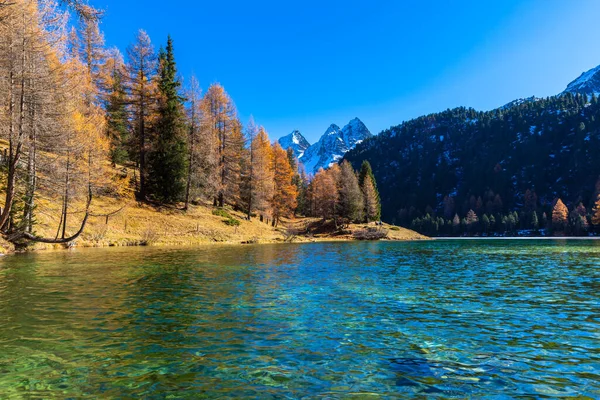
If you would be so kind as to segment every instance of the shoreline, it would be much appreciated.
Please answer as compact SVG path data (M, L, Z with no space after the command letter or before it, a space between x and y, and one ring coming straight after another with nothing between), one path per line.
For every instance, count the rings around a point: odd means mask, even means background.
M72 251L96 249L140 249L145 248L152 249L186 249L219 246L236 247L243 246L282 245L296 245L322 243L381 242L416 242L433 240L430 238L419 238L368 240L362 240L346 238L316 238L290 241L280 240L260 240L255 242L235 241L206 241L195 243L161 243L149 245L141 244L116 245L112 244L92 244L86 243L82 245L66 246L50 246L36 247L21 251L12 251L0 252L0 257L12 255Z
M508 237L432 237L431 240L495 240L600 240L600 236L594 236L572 237L559 237L561 236L553 237L546 236L534 237L527 237L512 236Z

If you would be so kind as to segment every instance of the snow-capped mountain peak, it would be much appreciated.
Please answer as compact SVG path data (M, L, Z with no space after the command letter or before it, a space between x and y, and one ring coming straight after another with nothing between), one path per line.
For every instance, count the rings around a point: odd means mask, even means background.
M347 152L351 150L364 140L372 136L370 132L360 119L355 118L342 128L333 123L325 132L318 142L308 148L304 153L300 160L304 167L307 174L312 175L316 174L320 168L328 168L333 164L339 162Z
M568 92L571 93L578 94L576 93L589 95L596 94L600 94L600 66L598 66L586 72L585 72L579 77L568 85L564 93Z
M306 139L297 129L290 133L290 134L279 139L279 143L283 149L287 150L288 148L292 148L296 157L301 158L306 150L310 147L310 143Z

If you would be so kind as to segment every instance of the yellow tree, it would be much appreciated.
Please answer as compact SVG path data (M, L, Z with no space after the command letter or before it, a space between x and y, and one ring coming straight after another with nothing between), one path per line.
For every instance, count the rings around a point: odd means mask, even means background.
M600 194L597 198L592 211L592 223L595 227L600 225Z
M312 182L312 200L314 204L314 213L325 220L336 218L336 208L339 201L339 192L337 186L337 173L336 169L340 170L335 164L331 169L327 170L320 169L315 176Z
M242 178L242 166L246 149L245 148L245 141L241 123L236 118L232 123L232 128L225 147L224 148L224 185L223 190L224 198L227 199L227 203L239 207L243 207L241 200Z
M236 135L237 129L241 132L234 103L221 85L217 83L210 86L205 95L203 100L205 113L207 132L205 145L212 148L211 156L215 158L216 168L212 171L212 175L209 179L216 184L215 190L216 194L214 201L215 205L222 207L226 202L232 203L235 199L226 199L227 191L227 177L232 175L228 171L236 168L238 157L230 157L231 153L237 151L232 148L237 148L237 143L232 139L232 135Z
M274 191L272 203L273 215L273 225L277 226L282 216L287 216L292 215L296 207L297 188L293 183L295 172L290 164L287 152L283 150L279 143L275 143L273 150L273 164L274 186Z
M376 221L380 214L380 209L377 192L371 176L367 175L364 180L362 189L364 197L365 212L366 216L367 222Z
M253 181L252 201L253 207L260 215L261 222L272 214L272 208L271 208L274 190L273 161L273 152L268 135L264 128L260 127L258 133L251 144L252 148L252 159Z
M552 222L553 226L556 231L561 232L565 230L567 226L569 210L559 197L553 209L552 214Z
M41 8L36 1L15 1L9 13L1 16L3 27L8 27L6 35L0 35L0 73L10 79L0 81L3 91L7 95L1 99L2 133L9 146L7 161L8 169L4 186L6 190L5 205L0 216L0 228L4 236L16 244L29 240L51 243L65 243L73 240L83 231L88 217L95 182L100 185L104 146L94 138L102 137L103 127L103 113L98 107L85 100L89 95L89 85L81 63L74 59L69 59L64 51L65 16L52 0L43 1ZM47 239L35 236L32 232L35 198L42 189L48 199L61 198L59 230L56 237ZM78 230L71 237L66 235L67 218L70 201L79 197L86 203L83 219L78 220ZM16 211L16 204L23 205L24 212L20 221ZM42 211L50 216L54 210L50 206Z
M196 77L192 76L190 85L186 93L188 101L188 105L186 110L188 130L187 140L188 160L188 166L186 188L184 203L184 210L188 209L192 193L193 187L197 187L200 165L200 152L201 144L200 136L202 125L203 114L201 104L201 89Z
M339 213L341 218L347 222L362 222L364 218L364 197L359 185L358 178L354 170L349 162L345 160L341 165L341 169L338 184L340 196Z

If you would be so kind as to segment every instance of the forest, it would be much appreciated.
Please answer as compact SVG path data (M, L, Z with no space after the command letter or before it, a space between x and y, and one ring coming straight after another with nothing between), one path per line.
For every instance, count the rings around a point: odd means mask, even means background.
M234 102L220 83L213 83L203 92L196 76L185 79L178 74L174 39L169 36L158 50L144 30L139 31L124 54L106 45L99 23L103 13L80 1L16 0L0 2L0 118L2 181L5 197L0 216L0 232L5 239L21 247L36 242L61 244L72 242L84 231L88 217L99 214L92 205L98 196L119 197L132 190L138 202L153 205L171 205L185 210L207 200L217 209L227 206L244 212L247 219L254 218L276 227L283 217L312 216L333 219L336 225L357 221L379 221L380 207L376 181L367 162L357 172L347 163L318 173L312 180L301 172L292 151L271 142L266 129L251 120L245 125L240 121ZM57 221L56 236L44 237L36 233L36 215L53 215Z
M384 220L411 228L430 236L495 235L585 235L595 232L600 222L599 182L600 160L596 155L600 142L600 104L596 96L568 93L554 97L517 101L492 111L480 112L464 107L424 116L401 124L365 141L344 157L355 166L369 159L379 183Z

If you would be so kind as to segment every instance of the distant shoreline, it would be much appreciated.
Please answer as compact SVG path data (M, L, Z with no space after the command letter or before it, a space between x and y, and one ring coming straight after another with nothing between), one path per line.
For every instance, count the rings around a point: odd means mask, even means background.
M431 240L600 240L600 236L569 237L551 237L547 236L533 237L527 237L512 236L508 237L432 237Z

